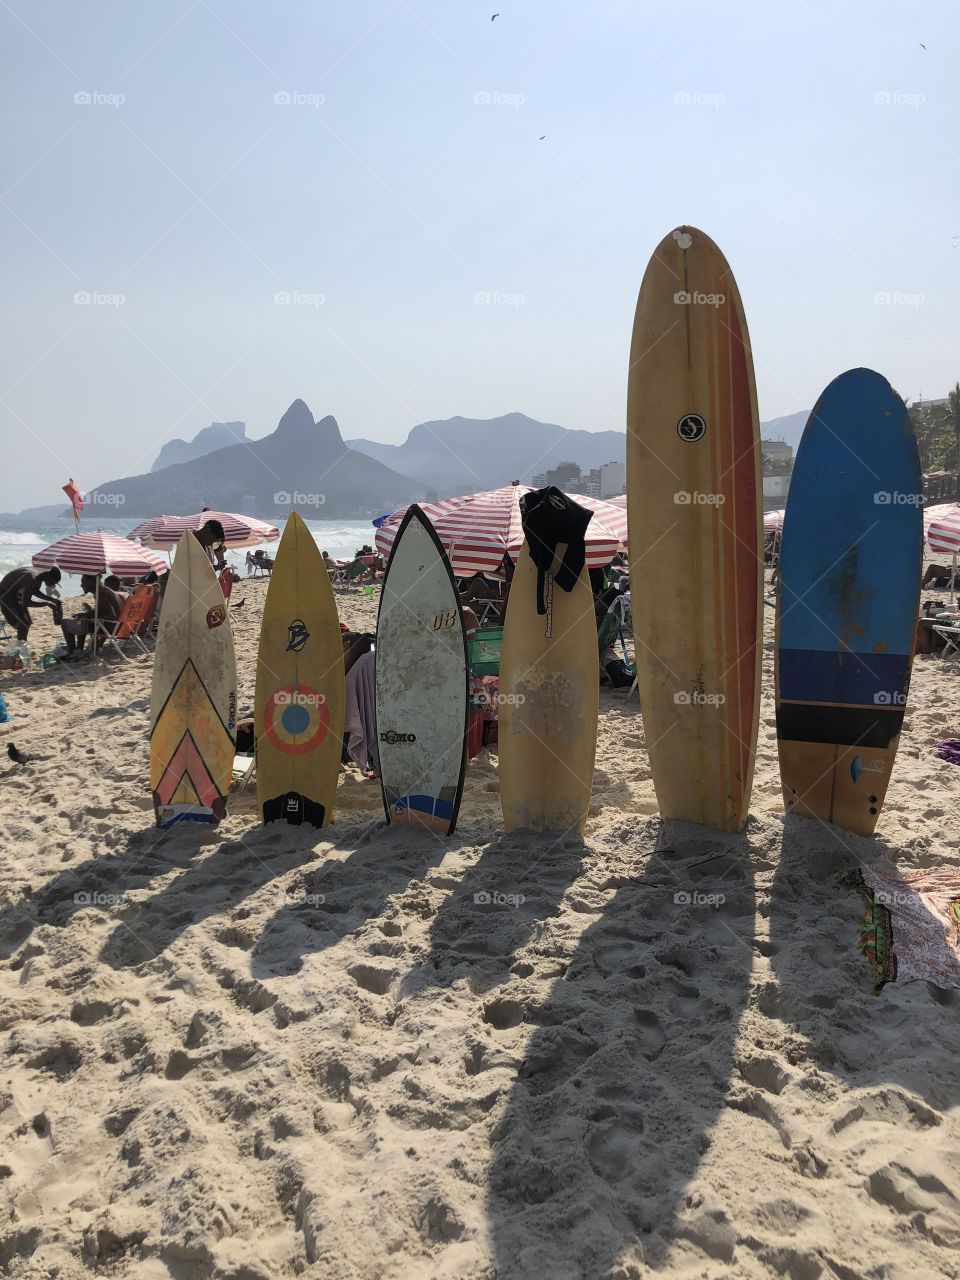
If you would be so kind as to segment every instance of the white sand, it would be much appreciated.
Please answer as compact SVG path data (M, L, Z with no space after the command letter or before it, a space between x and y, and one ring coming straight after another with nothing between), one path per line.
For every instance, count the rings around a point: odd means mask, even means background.
M457 835L447 841L382 825L378 785L347 774L329 830L258 827L253 792L234 799L219 830L156 832L148 787L147 722L151 658L0 677L15 719L1 734L36 759L22 768L0 755L4 842L0 888L0 1271L15 1277L358 1278L629 1277L923 1277L960 1276L960 995L918 983L889 986L874 998L869 967L855 945L862 900L834 885L834 870L886 855L903 868L960 865L960 770L931 756L930 743L960 731L958 662L919 659L898 763L875 841L782 816L772 709L771 612L768 608L762 723L751 819L742 837L659 823L636 700L604 692L592 815L585 844L501 833L495 756L472 762ZM235 591L241 710L252 705L256 640L266 584L242 582ZM372 627L375 602L341 594L343 620ZM677 891L724 895L722 906L676 904ZM525 895L521 906L475 903L479 891Z

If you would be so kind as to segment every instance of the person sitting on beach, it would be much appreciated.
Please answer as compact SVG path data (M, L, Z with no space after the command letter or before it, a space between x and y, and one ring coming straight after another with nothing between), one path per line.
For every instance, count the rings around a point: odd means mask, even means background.
M53 591L61 581L61 571L56 567L41 572L24 567L9 572L0 581L0 612L7 623L14 628L18 642L26 641L32 624L30 610L34 607L48 607L52 608L54 624L59 625L62 619L62 603L52 595L46 595L40 589L42 585Z
M342 763L355 762L363 771L367 778L379 777L379 758L377 745L374 671L375 655L372 648L376 637L371 634L343 631L342 636L345 682L345 715Z
M93 634L97 619L108 624L114 623L119 619L124 603L123 598L104 583L98 584L97 575L82 575L81 580L82 593L94 595L95 606L86 605L71 618L62 620L61 627L67 648L66 661L83 652L86 636ZM95 652L97 645L94 639L93 647Z
M198 530L194 531L194 536L204 549L214 568L217 572L221 571L226 565L224 548L226 539L222 523L211 518Z

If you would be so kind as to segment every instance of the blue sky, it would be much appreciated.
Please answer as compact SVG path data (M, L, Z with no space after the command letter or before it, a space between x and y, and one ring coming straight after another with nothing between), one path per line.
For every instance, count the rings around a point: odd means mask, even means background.
M960 246L956 73L960 26L955 6L922 3L662 4L572 0L375 0L266 2L6 0L0 11L3 71L2 265L6 296L0 338L0 425L5 441L0 510L53 500L69 474L82 486L148 469L164 439L192 435L212 420L244 419L253 437L269 432L294 397L337 417L344 435L398 441L415 422L461 414L483 418L515 410L570 427L623 429L630 330L639 282L653 247L677 223L700 225L723 248L740 285L753 342L762 419L809 407L834 375L855 364L876 367L908 398L942 395L960 376L957 293Z

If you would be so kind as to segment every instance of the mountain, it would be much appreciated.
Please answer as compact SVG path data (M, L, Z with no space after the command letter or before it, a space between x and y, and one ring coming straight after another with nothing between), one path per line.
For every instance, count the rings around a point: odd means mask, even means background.
M609 461L621 461L625 459L626 432L613 430L592 432L543 423L516 412L498 418L481 420L459 417L420 424L411 430L402 445L385 444L361 438L347 441L348 446L408 475L417 477L446 496L506 485L516 478L529 483L533 475L547 470L566 460L577 463L583 472ZM761 424L761 436L766 439L786 437L795 449L809 413L803 411Z
M151 468L151 472L156 472L168 466L189 462L219 449L246 440L246 427L244 422L216 422L199 431L191 442L176 438L164 444Z
M459 417L423 423L412 428L403 444L393 445L362 439L348 440L347 445L407 475L414 476L446 496L508 485L514 478L529 483L533 475L547 470L564 461L576 462L584 471L612 460L622 460L625 453L625 433L616 430L592 432L539 422L517 411L495 419L481 420Z
M807 410L785 415L760 424L761 439L770 441L781 439L792 446L795 456L805 426L811 412Z
M397 473L373 458L345 446L336 419L329 415L315 422L305 402L296 399L283 416L274 432L260 439L229 445L186 463L175 464L156 471L103 484L85 495L89 511L101 505L125 517L194 512L206 507L281 518L295 506L312 518L344 518L381 512L427 496L428 485Z

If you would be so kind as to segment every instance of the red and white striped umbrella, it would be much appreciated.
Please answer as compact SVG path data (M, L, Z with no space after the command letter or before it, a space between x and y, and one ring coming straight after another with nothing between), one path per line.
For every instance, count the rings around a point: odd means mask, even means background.
M236 549L253 546L263 542L276 540L279 536L279 529L263 521L241 514L206 510L195 514L184 516L163 515L149 519L132 530L129 536L155 549L168 551L177 547L184 532L188 530L197 531L209 520L216 520L224 527L226 546Z
M38 569L60 568L64 572L75 574L98 574L111 573L121 576L141 576L153 571L164 573L169 567L161 557L126 538L97 531L70 534L32 557L33 566Z
M477 572L492 573L502 561L506 552L515 563L524 543L519 502L522 495L532 490L530 486L512 485L503 488L420 505L435 529L449 557L454 574L463 578ZM620 547L627 545L627 512L608 502L573 494L573 500L594 512L585 534L587 567L596 568L609 564ZM376 534L376 547L382 554L388 555L407 507L403 507L392 513L379 527Z
M928 508L924 513L926 518L928 510L931 514L929 521L925 518L925 532L928 550L953 555L960 554L960 506L953 504L938 504L938 508Z
M950 502L946 502L923 507L922 512L925 538L929 538L930 527L935 523L950 523L960 520L960 505Z
M764 532L782 532L785 509L774 509L763 513L763 528Z

